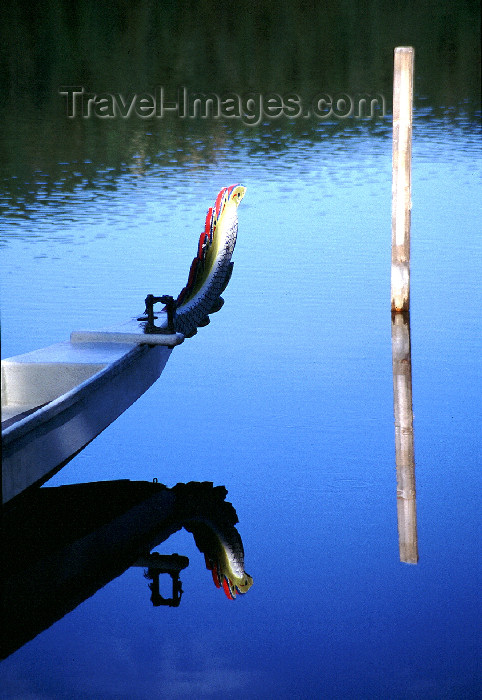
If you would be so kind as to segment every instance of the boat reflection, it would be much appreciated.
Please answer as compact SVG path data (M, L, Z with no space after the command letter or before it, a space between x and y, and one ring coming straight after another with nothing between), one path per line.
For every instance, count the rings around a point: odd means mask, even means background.
M397 483L397 511L400 559L401 562L414 564L418 563L418 545L417 530L413 419L412 400L412 381L410 331L410 318L408 313L392 313L392 350L396 461Z
M38 489L27 495L21 503L6 511L3 517L2 537L3 559L1 615L0 627L2 631L0 658L5 658L61 618L102 587L132 566L144 567L150 580L151 600L154 606L164 605L179 606L182 594L180 573L189 563L188 558L177 554L161 555L150 551L183 527L193 534L198 549L202 552L217 587L222 587L229 598L235 598L238 593L245 593L252 585L252 579L244 570L244 552L241 538L235 526L238 521L234 507L226 501L227 490L210 482L179 484L172 488L156 483L122 480ZM159 581L161 574L168 574L172 580L172 594L170 598L161 595Z

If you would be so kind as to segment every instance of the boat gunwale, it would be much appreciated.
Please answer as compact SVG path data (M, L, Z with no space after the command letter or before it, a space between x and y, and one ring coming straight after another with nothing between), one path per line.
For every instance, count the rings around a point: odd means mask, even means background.
M86 397L89 392L93 389L92 385L96 385L95 390L101 387L105 382L119 374L135 361L157 347L163 347L170 353L173 348L165 345L157 346L145 344L129 344L124 354L112 362L107 363L104 367L73 388L40 407L29 415L2 430L2 446L3 450L13 442L22 438L30 432L39 428L44 424L53 419L58 415ZM15 358L5 358L11 361Z

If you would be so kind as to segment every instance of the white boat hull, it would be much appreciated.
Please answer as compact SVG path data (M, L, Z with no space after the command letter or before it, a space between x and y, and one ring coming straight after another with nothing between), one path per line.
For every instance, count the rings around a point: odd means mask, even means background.
M137 344L129 333L129 343L122 342L122 336L118 331L107 341L105 331L96 338L93 333L89 338L90 342L66 342L2 361L2 503L7 503L31 487L41 485L78 453L141 396L160 376L175 344L182 342L182 334L151 337L150 341L159 344L146 345L146 335L137 334ZM160 344L170 340L170 345Z

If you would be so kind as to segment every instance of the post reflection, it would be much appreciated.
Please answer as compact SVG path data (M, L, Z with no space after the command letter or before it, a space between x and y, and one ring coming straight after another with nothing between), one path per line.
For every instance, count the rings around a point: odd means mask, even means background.
M410 331L410 320L409 313L393 313L392 318L392 351L396 462L397 484L397 513L399 540L400 561L405 563L416 564L418 560L418 546L417 529L413 418L412 401L412 381Z
M0 658L5 658L46 629L131 566L144 567L153 606L179 606L183 592L179 573L189 565L189 559L178 554L164 555L150 551L183 527L191 532L217 587L222 588L230 600L250 589L254 580L244 571L244 551L241 538L235 526L238 521L234 506L226 501L227 489L210 482L179 484L172 488L156 483L122 480L37 489L3 514L2 531L3 572L2 579ZM170 597L161 594L160 575L171 576L172 590Z

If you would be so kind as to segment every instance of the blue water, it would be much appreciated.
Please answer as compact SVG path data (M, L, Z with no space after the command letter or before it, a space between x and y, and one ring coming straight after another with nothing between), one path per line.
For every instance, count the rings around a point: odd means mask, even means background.
M188 555L191 563L182 576L184 596L179 609L152 608L141 569L131 568L3 662L0 672L2 699L234 698L477 698L481 692L479 663L480 517L480 299L481 140L463 123L415 119L413 148L411 326L419 564L403 564L399 560L393 410L390 298L391 191L391 131L388 117L377 129L359 128L330 134L321 124L317 138L284 142L268 123L248 145L228 130L213 162L197 165L194 157L137 168L129 162L110 190L106 180L37 198L2 223L2 355L9 356L66 339L71 330L114 323L142 310L145 293L176 294L184 285L207 209L220 187L240 181L248 190L239 210L239 232L233 277L225 293L225 306L196 336L175 349L161 378L144 396L56 476L49 485L127 478L174 484L193 480L225 485L238 515L247 571L254 577L253 588L233 602L215 588L189 533L177 533L157 550ZM278 143L276 153L262 144Z

